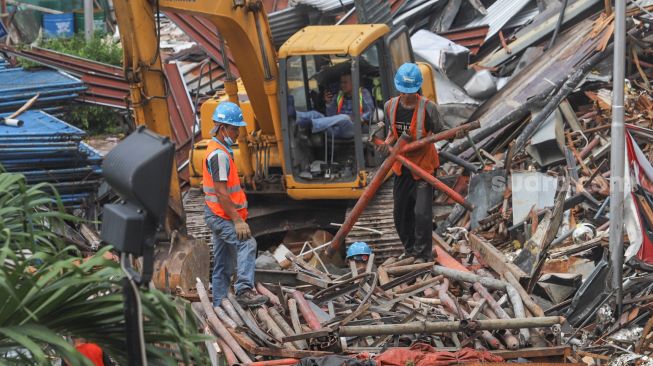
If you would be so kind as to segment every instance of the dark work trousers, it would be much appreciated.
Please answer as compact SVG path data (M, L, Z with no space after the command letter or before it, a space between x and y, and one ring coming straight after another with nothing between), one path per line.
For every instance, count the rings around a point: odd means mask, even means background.
M433 188L429 183L423 180L415 180L410 172L407 168L402 166L402 174L394 178L393 196L394 198L394 220L395 226L401 241L405 249L406 256L411 257L420 258L430 262L433 259L432 246L432 232L433 228L432 219Z

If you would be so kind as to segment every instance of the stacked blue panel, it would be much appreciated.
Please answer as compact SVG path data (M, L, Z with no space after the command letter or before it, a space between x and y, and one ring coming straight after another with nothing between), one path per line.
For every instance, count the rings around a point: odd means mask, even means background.
M47 182L56 187L67 207L79 205L96 192L101 180L101 164L102 158L100 154L82 141L85 132L59 119L39 110L23 112L19 117L24 123L21 127L15 127L0 125L0 163L6 171L23 173L30 184ZM10 113L0 114L0 118L8 116Z
M77 98L80 92L84 91L86 88L80 80L62 72L49 69L44 69L29 71L22 68L4 68L0 65L0 112L10 112L19 108L36 94L40 94L35 106L43 106L54 105Z

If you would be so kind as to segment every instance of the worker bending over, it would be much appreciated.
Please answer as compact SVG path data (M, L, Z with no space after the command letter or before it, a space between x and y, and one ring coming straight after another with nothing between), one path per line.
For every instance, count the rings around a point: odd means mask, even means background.
M340 90L335 97L331 92L326 91L324 98L326 105L326 116L319 112L314 110L303 112L297 110L297 123L300 127L307 128L311 128L311 133L319 133L326 130L333 137L339 139L348 139L353 138L354 134L353 121L353 103L352 96L353 87L351 74L343 74L340 78ZM367 89L361 87L359 90L359 108L361 120L369 122L373 112L375 109L374 102L370 93Z
M241 110L236 104L229 102L222 102L217 107L213 115L215 126L211 131L213 137L207 147L207 157L203 165L203 188L205 196L205 221L211 230L214 256L214 265L212 271L212 284L213 306L217 307L226 296L230 287L232 274L236 268L236 279L234 287L238 302L245 306L255 306L263 304L268 300L265 296L257 294L254 289L255 263L257 244L246 221L248 215L246 194L241 188L239 176L231 148L238 138L240 127L245 126Z
M431 185L412 173L398 161L391 167L395 175L393 192L394 202L394 222L401 241L404 246L406 256L416 258L416 263L432 261L434 257L432 249L432 213L433 189ZM397 70L394 80L395 86L400 95L391 99L385 103L384 110L386 121L391 128L382 149L386 150L404 133L411 137L411 142L441 131L445 128L435 103L418 94L422 84L422 75L417 65L412 63L405 63ZM434 144L429 144L423 148L406 153L405 157L432 175L439 165L439 158Z

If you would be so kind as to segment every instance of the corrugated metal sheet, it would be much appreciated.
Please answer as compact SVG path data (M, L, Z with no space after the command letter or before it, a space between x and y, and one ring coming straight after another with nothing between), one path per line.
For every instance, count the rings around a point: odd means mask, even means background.
M176 24L194 41L215 61L224 68L225 61L220 50L221 43L218 35L217 28L207 19L202 17L185 14L166 12L166 16ZM238 71L228 48L226 47L227 56L230 62L231 70L235 76L239 76Z
M384 0L355 0L357 14L359 23L370 24L386 24L390 25L392 21L392 17L390 3Z
M26 49L17 49L6 46L1 46L0 49L10 53L53 68L64 71L81 79L81 80L87 88L80 95L77 99L84 102L98 104L116 108L126 108L126 103L125 99L129 91L129 87L125 79L123 70L119 67L90 60L37 47L33 47Z
M81 81L67 74L53 70L40 70L30 71L19 68L8 69L0 69L0 111L11 111L18 108L37 94L41 95L35 104L40 106L68 100L75 99L79 93L84 91L85 87Z
M291 0L289 3L290 6L296 6L301 4L313 7L323 12L327 12L343 10L348 9L349 6L353 5L354 0Z
M289 38L298 31L309 24L309 19L305 10L301 7L288 7L286 9L272 13L268 15L268 20L274 44L277 49Z
M439 3L444 0L416 0L414 1L406 2L404 7L399 10L395 15L392 23L396 25L405 22L413 29L418 29L424 26L429 21L429 17L426 15L428 10Z
M24 121L23 127L13 127L0 125L0 163L6 171L23 173L30 184L47 182L56 188L66 206L78 206L88 199L93 197L101 181L101 163L102 159L99 153L81 141L85 135L84 131L46 113L38 110L29 110L20 115L20 119ZM1 118L8 114L1 114Z
M539 14L540 12L536 4L531 3L523 9L508 22L505 26L505 28L513 28L522 26L526 24Z
M490 27L486 25L482 25L480 26L467 28L463 29L453 30L444 33L440 33L439 35L469 49L471 55L475 55L479 51L480 47L484 44L487 33Z
M487 15L474 21L467 25L469 27L479 26L484 24L489 25L489 29L486 40L495 35L528 4L532 0L499 0L487 8Z

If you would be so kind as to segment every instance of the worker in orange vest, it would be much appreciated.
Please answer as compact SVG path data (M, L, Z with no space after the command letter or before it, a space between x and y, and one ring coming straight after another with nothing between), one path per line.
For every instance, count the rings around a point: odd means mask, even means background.
M221 102L213 113L214 128L210 131L213 136L207 147L207 157L203 165L203 188L205 196L205 221L211 230L214 256L214 265L212 271L213 307L218 307L229 291L232 275L236 272L234 288L238 302L242 305L249 307L261 305L268 301L267 297L257 293L254 286L255 264L257 248L256 240L252 236L249 226L246 221L248 216L246 195L241 186L238 172L234 159L232 148L238 137L240 127L245 126L241 109L233 102Z
M412 173L398 161L391 167L395 175L393 192L394 200L394 223L405 250L405 256L416 258L415 263L421 263L433 260L432 242L433 218L432 210L433 198L433 189L431 185ZM381 148L386 151L403 134L407 134L414 141L446 129L435 103L419 94L423 80L421 72L416 64L410 63L405 63L397 70L394 80L395 86L400 95L392 98L385 103L384 110L386 121L390 127L389 134ZM405 157L429 173L434 173L439 165L439 156L433 143L421 149L406 153Z

